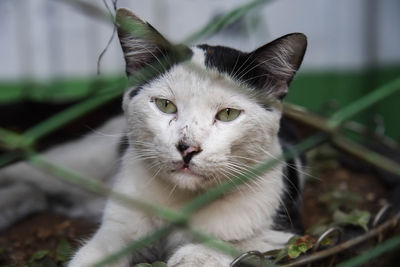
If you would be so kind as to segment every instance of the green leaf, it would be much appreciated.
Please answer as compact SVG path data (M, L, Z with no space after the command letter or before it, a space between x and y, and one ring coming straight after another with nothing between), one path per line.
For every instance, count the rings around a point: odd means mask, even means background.
M299 251L304 253L305 252L309 249L308 248L306 244L302 243L298 245L298 249Z
M357 204L361 202L362 198L361 196L353 192L345 190L340 190L336 188L334 188L322 194L318 197L318 201L323 203L332 211L334 211L340 208L351 210L355 208Z
M29 267L57 267L57 265L54 260L49 257L46 256L46 257L41 260L38 262L36 262L30 265Z
M32 262L38 261L44 259L47 255L48 257L49 251L47 250L40 250L36 252L31 256L31 257L29 261Z
M351 211L350 213L346 213L339 210L335 211L333 216L334 224L349 224L362 227L365 231L368 231L368 226L367 226L371 216L369 212L367 211L356 210L358 209Z
M292 259L296 258L301 254L306 252L313 247L313 243L315 242L315 238L311 236L307 235L304 236L291 238L288 243L288 256Z
M296 258L302 253L297 246L291 245L290 245L288 249L288 256L292 259Z
M134 267L152 267L152 264L148 263L141 263L134 265Z
M72 250L70 244L64 239L62 239L59 243L56 250L56 257L57 261L62 262L68 262L72 254Z
M157 261L152 263L152 267L167 267L167 264L163 262Z

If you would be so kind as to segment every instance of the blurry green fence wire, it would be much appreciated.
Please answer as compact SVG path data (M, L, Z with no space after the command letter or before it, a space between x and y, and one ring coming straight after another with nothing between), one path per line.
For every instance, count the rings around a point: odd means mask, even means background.
M381 255L394 249L398 249L400 246L400 235L396 235L396 236L373 248L365 251L363 252L359 255L349 260L344 262L337 265L337 267L352 267L361 266L361 265L366 263L372 259L377 257ZM395 260L397 264L397 259L394 259L393 258L392 262L387 262L388 265L393 264Z
M94 266L104 266L113 262L126 255L138 250L167 235L177 228L185 229L196 239L213 248L236 257L240 252L227 243L205 234L192 229L190 225L190 218L193 213L241 184L245 183L271 168L280 162L296 157L292 152L286 152L278 158L258 165L240 174L233 177L233 179L207 191L191 201L179 211L173 210L142 201L116 192L97 181L80 175L59 165L52 163L36 153L33 147L38 140L44 137L71 121L115 98L121 96L127 85L126 79L121 79L104 88L97 94L53 116L28 130L21 135L9 131L4 129L0 129L0 148L10 151L0 157L0 167L19 157L23 157L34 166L61 179L95 193L109 196L125 205L159 216L168 222L165 226L138 240L134 240L127 246L113 254L107 256ZM341 135L339 131L341 124L355 114L371 106L382 99L400 90L400 78L365 96L361 99L335 113L329 120L324 122L324 127L320 129L325 132L313 135L296 146L295 153L303 153L328 140L337 140ZM201 38L210 36L238 19L255 7L270 2L267 0L255 0L240 6L210 22L203 28L187 38L184 43L193 43ZM129 81L130 86L136 85L157 73L161 67L174 62L186 60L187 56L181 46L175 46L177 58L166 58L139 71L136 80ZM98 17L107 18L105 14L80 1L72 0L70 2L83 9L88 14ZM141 26L122 22L119 26L136 34L147 34ZM392 172L399 174L398 165L390 165ZM386 160L378 155L372 161L382 162Z

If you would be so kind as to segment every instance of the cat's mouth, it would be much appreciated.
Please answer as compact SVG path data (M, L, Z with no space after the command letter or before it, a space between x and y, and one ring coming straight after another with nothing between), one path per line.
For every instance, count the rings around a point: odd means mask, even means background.
M177 170L184 173L193 174L193 172L188 164L182 164L184 165Z
M184 163L182 162L183 163L178 163L176 167L173 171L174 172L184 173L189 174L196 174L193 171L193 169L191 165L189 164Z
M171 172L173 173L186 174L201 177L205 178L204 176L196 171L194 164L190 163L189 164L182 162L177 162L176 164L175 162L175 167Z

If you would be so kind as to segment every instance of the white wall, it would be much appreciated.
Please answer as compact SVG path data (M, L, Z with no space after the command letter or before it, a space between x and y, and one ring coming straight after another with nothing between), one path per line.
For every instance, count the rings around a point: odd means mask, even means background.
M373 64L383 65L400 63L400 0L276 0L253 11L235 26L243 29L239 32L225 31L206 41L212 44L224 44L248 51L288 32L303 32L309 37L309 46L303 69L357 69ZM74 7L61 1L47 0L0 0L0 79L16 79L22 77L44 78L94 75L96 71L97 57L107 42L112 32L112 26L103 21L87 16ZM168 38L177 42L182 40L191 33L202 26L213 17L247 1L233 0L119 0L119 6L131 8L137 15L147 20ZM114 40L102 63L102 73L115 73L123 70L123 61L118 42ZM86 0L103 9L102 0Z

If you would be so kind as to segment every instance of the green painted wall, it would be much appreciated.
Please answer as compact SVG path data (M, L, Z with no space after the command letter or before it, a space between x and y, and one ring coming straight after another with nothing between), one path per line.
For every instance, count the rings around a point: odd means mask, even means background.
M287 101L306 107L312 111L327 116L329 116L334 110L342 107L384 84L400 76L400 66L396 67L390 67L377 70L362 72L351 72L311 73L299 73L292 83ZM400 90L399 92L387 98L354 118L354 119L370 126L373 126L373 118L375 114L379 114L383 117L385 124L386 134L391 137L400 140Z
M286 100L305 107L312 111L323 115L328 116L337 109L342 107L348 104L374 89L400 76L400 66L395 67L390 67L368 72L343 71L339 72L300 72L296 77L292 83L289 94ZM47 82L26 81L22 82L0 82L0 104L6 104L23 100L31 100L41 102L69 102L78 100L91 94L95 94L99 88L104 88L116 81L121 79L121 77L110 77L95 80L90 78L83 78L62 80ZM374 114L379 114L383 117L385 122L386 134L400 141L400 92L399 92L386 99L354 118L359 121L372 127Z

